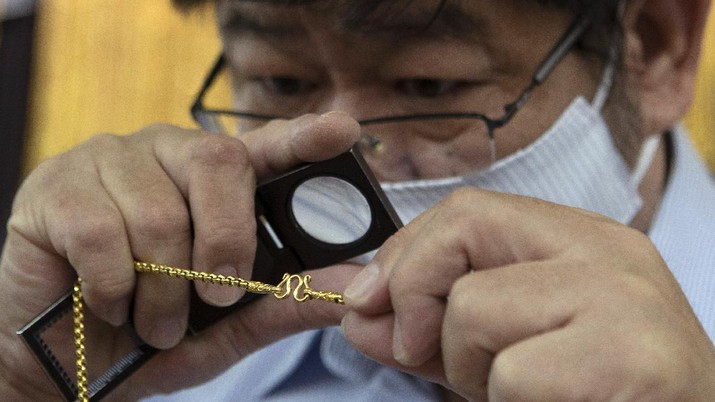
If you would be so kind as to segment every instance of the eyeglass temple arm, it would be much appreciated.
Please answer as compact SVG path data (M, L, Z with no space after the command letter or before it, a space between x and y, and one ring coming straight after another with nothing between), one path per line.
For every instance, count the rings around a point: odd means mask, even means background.
M561 61L571 50L576 43L582 36L591 24L598 2L594 2L593 6L576 20L571 25L538 68L532 77L532 82L521 94L515 101L505 106L505 115L500 119L495 121L489 122L490 131L500 127L509 122L515 113L522 108L528 99L530 92L536 87L544 82L555 68Z
M535 73L533 77L534 86L542 83L560 62L571 50L575 44L582 36L593 20L594 9L591 8L573 23L555 47L551 51L547 57L542 63Z
M200 111L204 109L202 101L208 89L212 84L216 77L223 68L225 64L225 57L223 53L221 53L216 60L213 66L207 75L203 82L202 86L199 91L195 98L195 100L191 107L191 113L194 119L198 122L200 119Z

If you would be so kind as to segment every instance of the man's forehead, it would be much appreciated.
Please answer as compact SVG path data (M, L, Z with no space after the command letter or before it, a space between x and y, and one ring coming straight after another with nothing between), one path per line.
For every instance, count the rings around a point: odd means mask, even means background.
M249 34L274 37L283 37L299 35L306 32L306 28L296 13L305 11L309 15L318 16L335 29L370 35L400 36L409 35L461 36L478 34L483 24L479 13L474 12L474 5L466 9L457 1L425 0L381 1L285 1L220 0L218 4L219 23L224 34L231 36ZM479 3L490 2L486 0Z

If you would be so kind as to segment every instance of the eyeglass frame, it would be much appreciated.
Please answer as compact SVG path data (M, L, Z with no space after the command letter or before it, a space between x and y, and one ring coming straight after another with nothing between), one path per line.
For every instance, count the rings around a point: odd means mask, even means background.
M515 100L504 105L504 113L501 117L494 119L480 113L459 112L449 113L422 113L387 116L357 120L361 126L373 124L379 124L423 120L462 119L477 119L482 121L486 126L489 139L492 162L496 161L496 146L494 140L494 131L509 123L518 111L522 109L528 100L531 92L545 81L555 68L567 55L584 34L593 21L598 2L594 2L592 6L573 21L569 27L541 62L533 75L531 81ZM195 122L205 129L210 129L217 126L208 120L209 116L216 115L225 115L235 117L269 121L276 119L284 119L288 116L264 114L228 109L213 109L204 107L203 101L206 94L226 64L225 54L221 52L206 77L190 108L190 112ZM367 144L374 148L379 147L380 141L370 137Z

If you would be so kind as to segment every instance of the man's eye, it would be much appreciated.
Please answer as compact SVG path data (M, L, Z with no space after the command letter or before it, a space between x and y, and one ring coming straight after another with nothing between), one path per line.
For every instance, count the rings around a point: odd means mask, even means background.
M285 76L270 76L268 77L259 77L257 80L265 90L275 95L288 96L293 96L307 94L314 90L317 86L315 83L297 78Z
M408 79L404 80L401 80L396 83L396 89L400 92L406 95L411 96L427 98L432 98L448 94L463 85L464 83L460 81L436 79Z

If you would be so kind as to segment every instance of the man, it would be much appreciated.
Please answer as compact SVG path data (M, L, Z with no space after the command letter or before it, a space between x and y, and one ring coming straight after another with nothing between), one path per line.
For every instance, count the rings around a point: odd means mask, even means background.
M14 332L65 292L79 274L88 307L101 319L118 326L131 315L139 336L163 351L112 394L122 400L169 392L214 379L205 385L168 398L306 400L341 398L353 400L428 400L458 398L508 400L710 400L715 394L713 239L715 188L677 124L690 102L700 37L709 2L702 0L565 1L261 2L219 0L216 4L229 69L234 79L234 104L245 115L275 115L287 117L256 123L246 116L239 139L157 125L125 138L104 135L43 164L27 179L16 198L2 260L2 395L9 398L45 399L53 391ZM315 288L345 290L346 307L325 304L291 305L264 297L194 336L185 338L189 285L182 281L132 271L132 260L142 260L249 278L256 243L253 197L255 183L305 162L322 161L343 152L356 142L366 144L366 157L407 226L387 241L367 266L345 263L313 272ZM235 289L204 285L197 288L205 302L229 306L242 295ZM109 336L92 358L102 361L115 345ZM414 116L401 123L376 123L371 117ZM468 119L450 113L471 113Z

